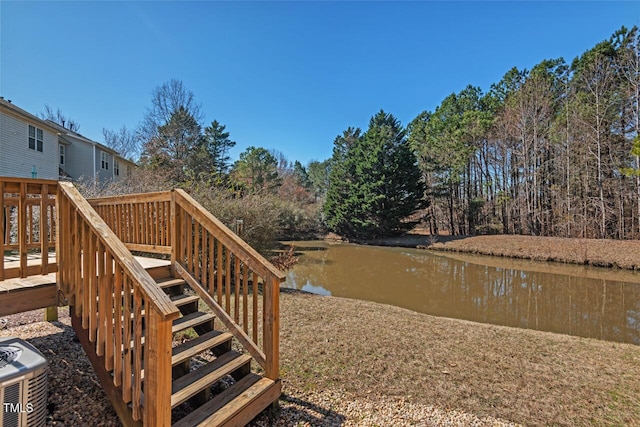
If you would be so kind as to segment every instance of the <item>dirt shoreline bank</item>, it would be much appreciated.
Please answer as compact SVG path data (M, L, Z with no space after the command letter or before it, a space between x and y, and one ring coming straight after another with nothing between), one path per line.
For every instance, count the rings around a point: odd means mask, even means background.
M392 246L418 248L440 251L456 252L541 261L546 261L632 270L640 270L640 240L610 240L546 237L514 235L468 236L431 236L427 234L415 233L409 233L402 236L361 241L354 241L353 243L382 246ZM331 241L339 240L339 236L329 235L324 238Z
M528 236L501 236L476 236L457 239L431 245L429 249L435 250L460 252L543 261L549 261L603 267L609 267L632 270L640 270L640 241L624 241Z

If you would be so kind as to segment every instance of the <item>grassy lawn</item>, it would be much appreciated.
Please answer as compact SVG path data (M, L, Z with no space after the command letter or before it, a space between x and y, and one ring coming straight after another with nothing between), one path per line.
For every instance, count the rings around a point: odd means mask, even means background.
M390 306L356 300L283 292L281 299L281 368L285 394L294 398L313 400L313 395L331 390L347 399L367 399L381 402L400 399L414 403L498 418L527 425L640 425L640 347L535 331L517 329L430 316Z

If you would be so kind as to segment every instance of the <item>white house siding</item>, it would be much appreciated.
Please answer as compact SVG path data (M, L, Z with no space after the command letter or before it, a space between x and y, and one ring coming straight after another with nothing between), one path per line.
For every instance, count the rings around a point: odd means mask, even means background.
M93 179L93 164L92 160L93 152L93 147L91 144L80 141L71 136L67 136L66 139L70 144L66 146L65 171L71 176L73 180L84 179L88 180Z
M113 181L113 157L112 153L102 149L98 146L96 146L95 155L96 163L96 174L100 182ZM108 169L102 169L102 152L107 153Z
M0 176L32 177L32 172L35 168L37 178L46 179L58 179L60 175L59 167L64 168L64 175L69 176L74 180L92 180L96 178L99 182L121 181L127 178L128 165L136 165L121 158L110 149L79 134L70 131L52 121L43 121L18 107L0 98ZM43 131L43 152L29 148L29 124ZM59 147L64 145L65 151L65 163L60 165ZM101 154L107 153L108 169L102 169ZM119 175L114 175L114 157L120 160Z
M19 119L0 111L0 176L9 176L31 178L34 166L37 173L37 178L44 179L58 179L59 174L58 161L58 136L45 127L38 123ZM29 124L43 130L43 152L29 149L28 142Z
M91 180L95 177L99 182L118 181L125 180L127 171L126 168L127 161L118 157L120 162L120 176L114 176L114 154L98 144L94 144L85 140L78 139L72 135L67 134L64 139L71 144L66 147L68 160L66 160L65 170L74 180L83 179ZM102 152L107 153L108 163L108 170L102 169Z
M118 182L126 180L129 172L133 170L136 166L134 163L120 157L117 157L119 164L119 175L113 177L114 181Z

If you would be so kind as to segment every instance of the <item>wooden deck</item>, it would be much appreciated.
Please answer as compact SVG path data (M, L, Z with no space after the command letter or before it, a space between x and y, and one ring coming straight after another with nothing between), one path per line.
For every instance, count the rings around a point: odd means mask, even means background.
M18 313L57 305L57 295L56 276L54 272L46 275L32 276L25 278L16 278L0 281L0 316L5 316Z
M104 389L124 425L161 427L175 425L243 426L279 398L281 387L279 372L279 287L284 275L182 190L121 196L86 200L71 183L18 178L0 177L0 273L0 316L47 307L45 317L53 321L57 305L68 305L72 326ZM234 385L215 395L210 387L228 374L236 380ZM137 257L130 252L156 254L155 258ZM185 416L182 407L186 402L190 413ZM174 348L172 344L178 337L182 344ZM208 362L194 364L192 360Z
M34 275L23 278L13 278L0 281L0 317L27 311L50 307L58 305L58 289L56 281L56 273L51 273L44 275ZM135 256L135 258L145 269L170 265L170 261L166 260ZM3 258L6 269L20 266L19 255L7 254ZM39 254L29 254L27 261L29 267L39 269L42 258ZM49 260L55 263L55 253L49 253Z

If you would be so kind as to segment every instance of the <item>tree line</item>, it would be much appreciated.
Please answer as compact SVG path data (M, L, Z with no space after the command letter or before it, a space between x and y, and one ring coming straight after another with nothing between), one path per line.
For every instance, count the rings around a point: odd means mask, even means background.
M310 161L306 166L298 161L291 161L281 152L251 145L242 152L237 160L232 160L229 151L235 144L225 126L216 119L205 127L202 108L191 91L187 89L181 80L172 79L152 89L151 102L138 126L131 128L124 126L117 130L103 129L104 143L139 165L125 180L99 183L91 179L80 177L75 184L87 198L182 188L186 190L231 229L242 219L242 238L258 250L266 253L274 246L277 238L295 239L319 235L323 229L319 210L328 184L328 161ZM74 132L79 130L79 123L63 114L60 109L55 110L47 105L39 116L56 122ZM294 257L281 255L273 261L285 267Z
M425 218L432 233L446 230L452 234L496 233L593 238L640 238L640 129L639 106L640 80L640 36L638 28L627 29L623 27L608 40L603 41L568 63L561 58L542 61L530 70L511 69L485 93L478 87L469 86L445 98L435 110L422 112L408 126L409 141L416 154L427 190L425 195L429 206Z
M433 111L423 111L404 128L393 115L381 110L371 118L367 131L351 127L335 138L332 158L303 164L289 161L283 153L250 145L233 163L228 152L235 144L225 126L215 120L205 127L201 107L180 80L172 80L155 88L141 124L135 129L103 130L106 143L130 158L139 155L141 168L171 186L182 186L197 191L215 189L218 202L222 199L249 200L254 197L273 197L274 203L289 202L288 208L273 215L282 236L300 229L319 232L323 226L344 236L365 238L402 233L420 221L434 234L520 234L592 238L640 239L640 32L638 28L622 28L569 63L562 58L543 60L530 70L513 68L486 91L471 85L445 98ZM204 191L202 198L213 197Z
M290 162L282 152L261 147L250 146L242 152L237 160L232 161L228 151L237 144L230 137L230 133L222 123L214 119L207 127L203 123L204 115L200 104L195 101L195 96L179 79L172 79L154 88L151 95L151 104L145 113L141 122L135 129L122 128L116 131L103 129L104 143L130 159L136 158L142 170L153 172L171 185L205 185L227 189L235 195L258 194L271 194L294 200L316 200L324 192L327 170L326 162L312 161L305 167L298 161Z
M290 161L283 153L258 146L248 146L234 161L228 152L236 145L225 125L216 120L205 126L203 122L204 113L194 94L179 79L172 79L154 88L151 94L151 102L140 123L135 129L103 130L105 143L130 158L137 158L139 166L130 180L112 184L96 190L102 195L161 190L178 187L186 190L222 221L232 228L238 219L243 221L242 237L258 250L268 250L278 237L295 238L318 234L321 230L319 208L328 180L328 162L312 161L305 166L298 161ZM96 191L95 185L81 187L87 191Z
M327 225L340 234L356 236L384 235L404 230L414 224L406 218L421 218L432 234L519 234L591 238L640 238L640 33L637 27L622 29L568 63L563 58L544 60L529 70L512 68L486 92L471 85L446 97L434 111L422 111L404 130L393 117L382 112L372 118L368 131L363 136L359 129L350 128L335 139L330 183L324 208ZM399 152L411 149L414 161Z

